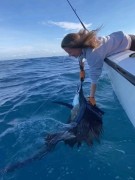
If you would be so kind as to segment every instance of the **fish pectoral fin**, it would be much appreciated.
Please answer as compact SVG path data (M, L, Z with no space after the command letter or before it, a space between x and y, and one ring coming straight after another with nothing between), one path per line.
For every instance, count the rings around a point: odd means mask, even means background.
M59 104L64 106L70 109L74 108L73 107L72 105L61 101L53 101L53 103Z

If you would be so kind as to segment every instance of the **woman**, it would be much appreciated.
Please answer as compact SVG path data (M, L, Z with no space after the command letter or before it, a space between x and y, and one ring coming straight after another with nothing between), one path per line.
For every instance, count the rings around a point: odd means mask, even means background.
M135 51L135 35L131 35L125 34L121 31L115 32L105 37L97 37L97 32L100 30L98 29L90 31L89 32L85 30L78 32L80 33L75 33L67 34L62 41L61 46L69 55L69 56L73 56L80 59L84 58L87 60L90 70L91 85L90 90L90 97L89 99L91 104L94 105L96 104L95 98L96 86L98 80L100 75L101 75L104 59L109 56L119 52L127 50L131 50Z

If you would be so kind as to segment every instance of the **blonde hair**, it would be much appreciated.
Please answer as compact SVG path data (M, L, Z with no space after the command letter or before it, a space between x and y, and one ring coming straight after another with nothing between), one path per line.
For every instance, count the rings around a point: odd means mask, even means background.
M66 35L63 39L61 43L61 47L64 48L84 48L88 47L93 48L93 49L98 47L100 45L100 41L97 38L97 32L99 31L99 27L98 29L89 31L85 30L81 30L77 33L71 33Z

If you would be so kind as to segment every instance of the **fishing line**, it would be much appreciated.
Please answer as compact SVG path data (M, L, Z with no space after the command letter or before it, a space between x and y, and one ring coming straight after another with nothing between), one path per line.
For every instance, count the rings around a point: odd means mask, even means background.
M41 99L44 101L38 106L38 109L37 107L35 111L34 109L34 113L33 111L32 114L30 116L31 119L41 108L42 107L49 101L49 98L45 99ZM6 114L4 115L3 120L5 120L9 114L13 111L14 111L14 107L15 109L20 103L20 101L14 105L13 106L12 108L8 110ZM28 91L31 91L29 90L35 87L35 85L34 85L32 86L30 87L32 88L28 88L24 90L26 91L23 91L22 95L26 95ZM50 94L50 93L49 92L49 94Z

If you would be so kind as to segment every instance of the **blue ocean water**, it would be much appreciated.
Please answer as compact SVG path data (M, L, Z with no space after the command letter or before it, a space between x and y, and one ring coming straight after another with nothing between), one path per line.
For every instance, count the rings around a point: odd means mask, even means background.
M52 103L53 100L62 100L71 104L75 94L78 82L79 82L79 70L77 61L69 59L66 57L51 57L49 58L41 58L20 60L0 61L0 169L12 163L26 159L37 152L44 146L44 136L46 132L51 132L61 127L61 124L66 122L70 113L70 111L63 107ZM135 180L135 129L126 115L113 91L109 78L104 70L98 84L96 96L97 105L105 112L103 119L103 126L104 130L100 144L96 143L91 148L84 144L79 149L76 147L73 149L62 143L58 144L55 150L44 158L38 161L33 162L26 166L11 173L1 175L0 180L30 180L72 180L76 179L81 180L86 179L97 180L101 179L106 180ZM84 86L85 96L89 95L89 81L88 68L86 64L86 77Z

